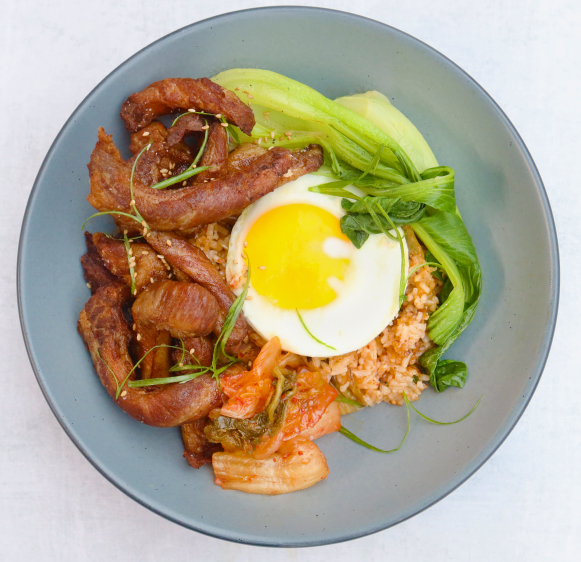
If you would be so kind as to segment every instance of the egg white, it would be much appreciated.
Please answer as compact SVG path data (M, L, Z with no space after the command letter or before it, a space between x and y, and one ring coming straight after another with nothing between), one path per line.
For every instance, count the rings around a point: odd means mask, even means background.
M401 266L401 251L399 243L382 234L370 235L361 249L357 250L352 244L335 239L327 239L323 246L325 253L332 257L348 258L350 263L343 281L330 278L328 282L338 295L333 301L319 308L300 311L302 318L312 334L335 350L319 343L310 336L301 324L295 310L283 309L276 306L254 289L251 277L247 300L243 306L245 318L255 331L268 341L275 336L279 337L284 350L311 357L328 357L345 354L365 346L386 328L398 313ZM247 208L238 219L231 233L226 270L227 280L237 296L242 292L246 276L244 258L244 242L252 226L259 217L277 207L293 204L309 204L325 210L340 219L345 213L341 206L341 198L307 191L309 187L329 182L334 180L312 174L308 174L278 188ZM406 277L408 273L408 249L404 239Z

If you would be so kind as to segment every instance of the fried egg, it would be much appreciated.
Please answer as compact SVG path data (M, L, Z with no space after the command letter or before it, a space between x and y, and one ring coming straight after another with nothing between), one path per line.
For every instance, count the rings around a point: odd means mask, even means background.
M333 181L321 176L308 174L278 188L247 208L238 219L231 233L226 270L227 280L237 296L242 292L250 263L250 278L248 294L243 306L245 318L255 331L267 341L278 335L284 350L311 357L328 357L348 353L366 345L385 329L398 313L402 255L399 242L383 234L371 235L360 250L341 232L340 219L345 213L341 206L341 198L310 192L309 187ZM400 228L404 243L406 276L408 271L408 252L403 232Z

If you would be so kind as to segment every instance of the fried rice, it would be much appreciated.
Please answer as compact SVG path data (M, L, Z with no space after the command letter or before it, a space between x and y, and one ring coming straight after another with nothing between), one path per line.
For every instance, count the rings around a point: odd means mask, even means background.
M317 369L342 393L353 398L363 405L370 406L383 402L399 405L404 405L404 391L410 401L415 401L428 385L429 377L421 372L417 363L420 356L434 345L426 331L429 315L437 309L439 303L438 296L443 283L431 274L436 269L425 266L413 273L408 281L404 301L398 315L377 337L364 347L350 353L330 358L304 358L312 367ZM203 227L190 241L202 249L224 277L231 229L227 223L215 223ZM425 261L425 251L408 226L405 230L409 251L409 269ZM345 413L350 409L346 406Z

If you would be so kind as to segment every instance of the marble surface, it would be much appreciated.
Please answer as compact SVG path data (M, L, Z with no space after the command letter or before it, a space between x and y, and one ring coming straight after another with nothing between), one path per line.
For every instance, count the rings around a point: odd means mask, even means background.
M16 299L16 257L20 225L32 183L47 150L66 119L96 83L138 49L181 26L223 12L268 4L260 2L227 0L217 3L198 0L135 1L102 0L98 2L3 0L0 27L0 105L4 111L0 140L0 177L4 178L0 214L0 262L7 266L0 274L0 347L4 359L3 391L0 395L0 559L8 561L139 561L204 559L211 557L217 561L372 560L408 561L575 560L581 548L581 479L581 422L576 395L581 301L575 279L581 272L578 160L581 151L579 94L581 90L581 6L577 0L491 0L487 3L458 0L380 0L302 2L353 12L388 23L423 40L454 60L479 82L508 114L531 151L546 185L557 225L562 267L561 306L552 352L535 396L517 427L490 461L465 484L431 509L392 529L350 543L309 549L277 551L233 544L203 536L166 521L137 504L111 485L85 460L60 427L43 398L27 358L19 326Z

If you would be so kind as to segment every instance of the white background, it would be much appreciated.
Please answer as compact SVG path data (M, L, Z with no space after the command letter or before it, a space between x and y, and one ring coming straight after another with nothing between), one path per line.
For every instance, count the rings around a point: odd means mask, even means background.
M15 286L18 234L29 192L44 155L69 114L104 76L140 48L183 25L227 11L267 4L261 2L190 0L102 0L90 3L79 0L0 0L0 105L3 125L0 129L0 175L3 184L0 205L0 346L4 364L0 396L0 561L132 561L212 559L218 561L326 560L457 561L580 560L581 546L581 424L579 412L580 291L576 279L581 275L581 184L581 3L577 0L465 0L343 0L303 3L351 11L388 23L423 40L454 60L481 84L504 109L528 145L546 185L557 224L562 266L561 307L552 352L538 390L519 424L493 458L463 486L431 509L396 527L370 537L334 546L283 551L235 545L200 535L160 518L126 497L90 466L63 432L41 395L27 358L19 328Z

